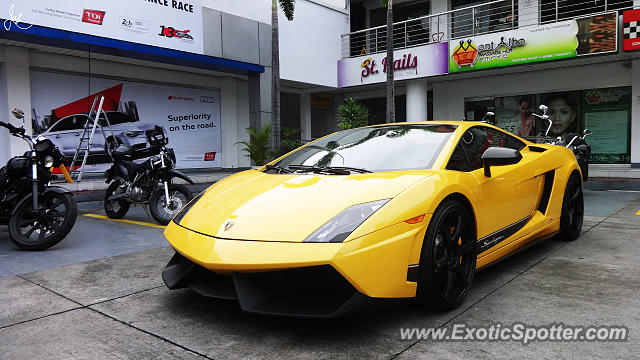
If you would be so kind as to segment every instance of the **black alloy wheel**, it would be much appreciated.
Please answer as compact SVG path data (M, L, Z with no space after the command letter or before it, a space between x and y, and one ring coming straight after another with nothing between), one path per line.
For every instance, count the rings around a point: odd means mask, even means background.
M421 253L418 288L417 294L419 299L431 309L443 311L452 309L460 305L468 293L475 274L477 255L477 248L474 222L469 210L456 200L447 200L440 205L434 214L427 230Z
M34 212L32 201L30 200L23 203L17 208L15 214L10 218L9 225L9 231L11 239L17 246L24 250L44 250L60 242L71 230L75 223L77 215L77 207L72 195L68 194L49 193L39 196L39 208Z
M573 173L570 177L566 186L563 200L560 227L562 239L563 238L570 241L577 239L580 235L582 229L584 214L584 203L581 178L577 173Z
M120 219L125 216L129 209L131 204L124 196L126 192L126 186L122 186L119 181L114 181L109 185L105 194L104 202L104 206L105 212L108 217L112 219ZM116 199L111 199L114 197L120 197Z

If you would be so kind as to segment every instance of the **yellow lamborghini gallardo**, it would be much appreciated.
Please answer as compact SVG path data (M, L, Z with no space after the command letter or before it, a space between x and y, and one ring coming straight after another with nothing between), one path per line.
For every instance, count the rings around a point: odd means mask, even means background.
M348 311L362 301L374 298L417 298L428 307L443 310L459 306L468 292L476 271L535 242L557 234L569 240L577 239L581 231L584 211L580 169L572 152L563 146L531 143L493 126L480 122L431 122L387 124L341 131L307 144L259 169L241 172L216 183L189 203L166 228L165 235L176 252L161 275L169 290L187 287L204 296L227 299L237 299L242 309L252 312L309 317L333 317Z

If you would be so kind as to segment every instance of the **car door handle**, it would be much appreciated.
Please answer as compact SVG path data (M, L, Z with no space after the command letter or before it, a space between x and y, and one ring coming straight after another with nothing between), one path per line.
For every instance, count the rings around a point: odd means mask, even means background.
M55 138L59 139L60 137L60 135L55 135Z
M77 132L73 134L77 137L81 135Z

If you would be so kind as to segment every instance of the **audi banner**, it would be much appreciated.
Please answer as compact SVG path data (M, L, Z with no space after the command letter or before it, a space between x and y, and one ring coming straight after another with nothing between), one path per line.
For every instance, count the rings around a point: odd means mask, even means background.
M90 147L93 158L91 168L86 170L105 171L106 164L101 163L110 161L106 152L106 143L131 146L135 149L141 149L147 146L145 131L158 126L163 127L169 140L169 146L175 150L178 168L198 168L221 167L220 93L218 89L195 89L125 81L37 71L31 71L32 116L34 133L43 135L52 140L67 158L73 157L93 100L99 94L104 96L103 108L111 125L111 131L104 127L95 134Z

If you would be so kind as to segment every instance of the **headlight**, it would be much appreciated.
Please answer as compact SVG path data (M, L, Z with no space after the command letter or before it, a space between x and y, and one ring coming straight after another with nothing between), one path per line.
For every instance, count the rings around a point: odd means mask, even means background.
M54 162L54 160L52 156L48 155L42 160L43 166L47 168L51 168L53 166Z
M128 131L123 134L128 137L135 137L139 136L143 134L143 131Z
M203 195L205 191L202 191L201 193L196 196L186 205L177 213L173 219L174 222L179 225L181 221L191 208Z
M331 243L341 242L345 239L370 216L387 202L391 199L386 199L355 205L350 207L341 212L319 228L302 242L312 242Z

